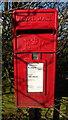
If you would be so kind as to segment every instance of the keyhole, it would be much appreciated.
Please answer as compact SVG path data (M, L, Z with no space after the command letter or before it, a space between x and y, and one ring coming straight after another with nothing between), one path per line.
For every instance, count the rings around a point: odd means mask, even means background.
M32 58L33 60L37 60L38 58L38 53L32 53Z

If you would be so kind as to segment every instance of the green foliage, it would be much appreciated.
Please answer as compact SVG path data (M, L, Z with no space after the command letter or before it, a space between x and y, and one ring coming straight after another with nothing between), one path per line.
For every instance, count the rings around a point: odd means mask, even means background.
M2 71L3 71L2 75L3 83L3 93L8 92L9 90L10 94L12 92L13 84L13 58L12 45L12 41L11 28L12 28L10 23L12 22L11 19L11 14L7 14L9 15L3 13L3 28L2 32L3 30L2 35L2 50L3 48L2 54L3 62L2 60L3 67ZM6 90L9 89L8 91Z
M12 94L7 94L3 95L3 109L2 113L3 115L2 119L5 120L5 119L8 120L23 120L21 119L25 120L28 120L28 113L24 107L24 109L20 108L22 109L16 107L14 101L14 95ZM26 117L27 115L27 119Z

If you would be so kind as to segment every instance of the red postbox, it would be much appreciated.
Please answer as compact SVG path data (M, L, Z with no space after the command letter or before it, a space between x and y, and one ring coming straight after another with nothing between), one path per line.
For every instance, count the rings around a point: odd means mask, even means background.
M55 78L56 64L56 49L57 31L57 10L53 9L34 9L36 10L28 9L24 10L14 10L12 15L13 19L13 33L14 37L13 40L14 58L14 78L15 98L15 102L18 108L19 107L29 107L38 108L49 107L53 107L54 105Z

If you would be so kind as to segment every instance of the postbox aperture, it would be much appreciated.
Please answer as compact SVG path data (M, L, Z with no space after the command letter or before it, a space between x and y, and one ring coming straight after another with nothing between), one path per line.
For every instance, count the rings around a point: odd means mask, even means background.
M54 98L55 84L55 80L56 62L56 49L57 31L57 11L54 9L39 9L35 10L14 10L13 13L12 18L13 16L13 31L14 37L13 41L14 59L14 78L15 98L15 102L18 107L31 107L38 108L49 107L53 107L54 105Z

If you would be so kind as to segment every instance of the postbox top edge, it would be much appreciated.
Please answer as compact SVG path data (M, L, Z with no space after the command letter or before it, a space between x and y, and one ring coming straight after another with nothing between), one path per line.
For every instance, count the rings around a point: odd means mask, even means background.
M16 9L18 10L13 10L12 12L13 14L18 13L24 13L28 12L26 13L31 12L35 12L40 13L41 11L41 13L45 12L43 13L48 12L53 12L57 13L59 12L55 9Z

